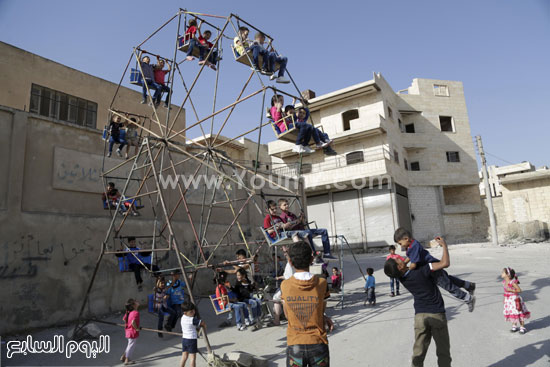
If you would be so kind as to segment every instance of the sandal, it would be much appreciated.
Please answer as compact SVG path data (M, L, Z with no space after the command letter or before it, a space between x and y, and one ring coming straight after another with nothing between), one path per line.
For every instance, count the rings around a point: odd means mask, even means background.
M518 331L519 329L515 326L513 326L510 331L513 333Z
M526 333L526 329L523 327L522 326L519 330L520 335L521 334L525 334Z

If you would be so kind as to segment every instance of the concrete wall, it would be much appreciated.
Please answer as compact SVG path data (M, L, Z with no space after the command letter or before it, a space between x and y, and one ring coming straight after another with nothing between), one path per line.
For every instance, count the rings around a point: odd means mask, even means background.
M70 321L76 317L91 276L111 219L108 211L103 210L100 195L103 183L99 176L102 166L103 143L99 131L60 123L22 111L0 107L0 152L3 158L0 162L0 230L2 234L2 258L0 262L0 298L9 302L0 302L0 329L2 335L30 328L47 326ZM153 278L144 272L144 291L138 292L132 273L119 273L115 255L104 255L86 312L98 314L121 310L127 298L134 297L144 303L153 285ZM182 252L193 261L198 261L195 240L188 218L182 204L173 218L174 229ZM140 217L129 217L119 233L123 236L134 235L151 235L154 227L153 205L145 196ZM234 218L228 205L221 205L213 210L206 240L215 246ZM239 219L247 240L263 239L259 227L263 217L251 203L245 207ZM243 240L234 226L211 259L211 263L219 263L226 259L233 259L235 251L242 246L233 244ZM205 189L201 187L187 195L189 207L196 228L200 228L200 219L202 196ZM211 291L211 270L200 270L196 290L202 294ZM172 252L159 253L157 264L163 269L176 266L177 262ZM177 205L178 191L169 189L163 191L169 212ZM194 162L178 165L177 174L193 172L198 164ZM229 196L233 198L244 196L244 190L231 187ZM149 248L152 239L138 239L141 248ZM111 249L117 249L121 245L110 237L107 242ZM106 168L121 163L119 159L106 160ZM123 177L128 169L124 168L112 173ZM181 161L185 157L174 153L174 161ZM160 240L157 247L167 247L166 241ZM255 200L263 211L261 199L256 196ZM154 189L152 180L147 180L150 190ZM121 189L123 181L113 179ZM119 225L122 217L118 216L115 224ZM213 246L205 249L213 254ZM216 199L225 197L218 192ZM278 190L268 190L276 195ZM211 189L205 192L210 197Z

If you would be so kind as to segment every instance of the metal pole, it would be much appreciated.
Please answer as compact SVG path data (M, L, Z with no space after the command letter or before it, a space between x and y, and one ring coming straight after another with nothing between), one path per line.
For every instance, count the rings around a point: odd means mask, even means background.
M491 227L491 234L493 245L497 246L499 245L496 225L496 221L494 211L491 192L488 177L485 154L483 148L481 136L477 135L476 138L476 142L479 152L480 158L482 165L482 171L484 184L488 207L490 225Z

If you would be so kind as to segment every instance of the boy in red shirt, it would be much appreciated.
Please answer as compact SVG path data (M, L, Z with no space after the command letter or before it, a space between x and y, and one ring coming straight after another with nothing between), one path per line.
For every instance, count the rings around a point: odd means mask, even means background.
M201 46L204 50L203 54L200 58L199 64L205 63L204 58L210 51L214 46L209 40L212 34L210 30L206 30L202 35L199 35L198 40ZM218 53L217 49L212 50L208 59L206 62L207 66L208 66L214 70L216 70L216 65L218 58Z
M166 62L168 68L164 71L165 61L157 56L157 63L154 67L154 77L155 81L159 86L160 91L155 101L155 105L159 105L161 101L163 91L167 93L166 96L164 106L166 108L168 108L169 99L171 91L169 87L165 85L165 78L166 74L170 72L171 68L170 63Z
M277 214L277 204L272 200L268 200L267 203L268 209L268 213L264 219L263 229L266 229L271 238L275 240L276 239L289 238L295 236L295 235L307 242L308 233L306 231L298 230L286 230L291 228L295 224L288 222L290 223L285 223L283 219Z
M398 278L396 278L390 277L390 282L391 292L390 297L394 297L396 295L400 295L399 288L400 284ZM396 249L394 245L390 245L389 250L390 254L386 257L386 260L393 259L399 259L405 263L405 259L401 256L397 254L394 253ZM396 294L394 291L394 284L395 282L396 290Z

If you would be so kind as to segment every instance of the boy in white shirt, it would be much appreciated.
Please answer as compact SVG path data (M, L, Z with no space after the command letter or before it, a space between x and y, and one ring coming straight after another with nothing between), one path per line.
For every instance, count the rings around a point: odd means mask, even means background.
M197 330L201 327L207 328L206 327L205 323L201 320L195 317L195 305L190 302L184 302L182 305L183 314L181 318L182 340L182 358L180 366L184 367L188 358L189 358L191 367L196 367L196 353L198 352L197 345Z

